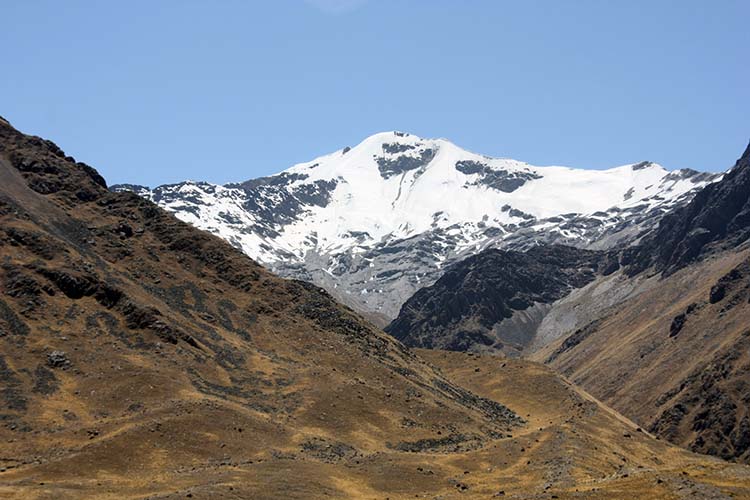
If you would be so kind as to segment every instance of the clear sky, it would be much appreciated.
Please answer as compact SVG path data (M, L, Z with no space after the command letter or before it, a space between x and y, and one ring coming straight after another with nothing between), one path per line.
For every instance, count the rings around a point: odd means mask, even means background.
M467 149L492 156L510 157L534 164L602 168L644 160L657 161L668 168L725 169L732 165L750 139L750 0L686 1L515 0L359 0L83 1L2 0L0 4L0 114L23 131L50 138L75 157L98 168L110 182L130 182L152 185L190 179L227 183L269 174L359 141L374 132L397 129L428 137L444 137Z

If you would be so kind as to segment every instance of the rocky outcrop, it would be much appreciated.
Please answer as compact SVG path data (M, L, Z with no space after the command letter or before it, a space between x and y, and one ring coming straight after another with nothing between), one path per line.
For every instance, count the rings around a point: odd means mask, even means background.
M487 250L453 265L434 285L423 288L404 304L398 317L385 330L409 346L465 351L480 348L486 348L516 354L533 341L533 329L525 337L503 322L517 313L542 304L549 304L592 281L603 270L612 271L604 252L588 251L565 246L554 245L534 247L525 252L497 250Z
M628 265L627 274L634 275L649 268L668 275L697 260L703 255L724 249L732 248L746 241L750 236L750 144L743 155L721 181L707 186L697 193L686 206L675 209L663 217L655 231L645 239L641 244L625 254L624 263Z
M397 143L383 145L383 151L387 156L378 157L376 160L380 174L384 179L403 174L409 171L414 170L424 169L436 155L437 151L431 148L423 148L419 149L410 145L401 145ZM400 154L408 152L410 154Z
M505 170L494 169L482 162L470 160L462 160L455 163L456 170L468 175L477 175L477 179L467 185L483 185L493 189L507 193L511 193L524 185L527 181L541 178L541 176L531 171L512 172Z

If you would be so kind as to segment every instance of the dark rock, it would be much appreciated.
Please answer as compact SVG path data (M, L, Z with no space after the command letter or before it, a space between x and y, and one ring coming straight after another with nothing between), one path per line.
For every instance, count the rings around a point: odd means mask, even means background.
M744 264L733 269L728 273L719 279L717 283L711 288L709 296L709 303L714 304L720 302L726 295L729 288L734 286L734 284L742 279L743 275L743 271L747 272L748 264L746 263L742 263ZM740 269L741 266L744 269Z
M471 185L483 185L496 190L509 193L514 191L526 183L527 181L541 178L541 176L531 171L519 171L513 172L492 167L484 163L471 160L462 160L457 162L455 166L456 170L468 175L479 174L479 179Z
M122 222L115 227L115 232L124 237L128 238L132 236L133 236L134 232L131 226L126 223Z
M424 452L447 451L464 451L477 448L482 445L479 436L468 436L460 434L453 434L448 436L439 438L429 438L408 442L400 442L394 445L388 447L399 451L417 453Z
M382 150L386 153L391 154L395 154L404 152L416 149L418 147L410 144L396 143L384 143L382 146Z
M380 174L385 179L410 171L426 167L436 155L437 151L431 148L427 148L420 151L418 156L407 155L403 155L393 158L378 157L376 160ZM400 152L402 149L400 147L405 145L398 144ZM415 147L410 145L409 150ZM387 145L383 145L385 151Z
M41 234L19 229L19 228L10 227L5 230L9 242L15 246L21 246L27 248L33 253L47 260L54 258L60 251L59 244L55 244L51 239Z
M603 257L599 268L599 272L604 276L608 276L612 274L620 269L620 263L619 259L616 255L608 254Z
M720 301L725 297L726 293L726 285L721 283L713 286L712 287L709 294L709 303L714 304Z
M97 282L94 277L68 272L61 270L57 270L41 268L37 271L55 284L59 290L63 292L68 297L74 299L79 299L85 296L91 296L97 291Z
M47 363L50 367L55 368L62 368L67 367L71 365L71 363L67 357L67 354L63 351L53 351L47 355Z
M79 161L76 165L88 175L93 181L97 185L107 190L107 184L104 178L92 167Z
M435 284L421 289L404 304L398 316L385 330L407 345L414 347L439 348L465 351L476 345L490 346L505 339L497 336L491 330L497 323L537 303L551 303L567 295L571 290L584 286L596 277L600 260L606 254L569 247L553 245L535 247L526 252L487 250L452 265Z
M6 272L4 282L6 295L15 298L29 300L37 304L41 303L38 297L42 294L44 287L40 282L17 267L6 266L5 269Z
M674 317L674 318L670 326L670 330L669 337L673 337L677 336L683 327L686 321L687 315L683 313Z
M652 267L668 276L704 255L720 249L734 247L750 238L750 144L743 155L721 181L708 185L698 192L688 204L665 215L660 221L657 229L636 248L632 250L629 257L628 274L632 276Z
M648 161L644 161L636 164L632 165L632 170L635 171L645 169L652 165L653 165L653 163Z
M340 442L332 442L323 438L312 438L302 443L301 448L302 452L319 460L330 463L334 463L347 460L351 460L361 455L360 452L355 448L347 444Z

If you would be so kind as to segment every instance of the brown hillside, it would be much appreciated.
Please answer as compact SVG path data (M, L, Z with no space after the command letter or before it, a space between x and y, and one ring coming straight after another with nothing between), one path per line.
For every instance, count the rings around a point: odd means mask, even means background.
M750 315L750 287L747 280L750 273L750 255L746 249L718 255L681 270L665 279L651 278L655 285L610 310L602 319L535 354L534 358L546 362L603 401L658 435L693 450L745 462L750 461Z

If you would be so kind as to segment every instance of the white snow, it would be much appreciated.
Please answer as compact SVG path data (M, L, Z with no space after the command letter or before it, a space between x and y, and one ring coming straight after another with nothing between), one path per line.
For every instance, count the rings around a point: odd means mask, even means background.
M511 159L490 158L463 150L445 139L423 139L414 135L385 132L369 137L346 153L342 150L292 167L284 172L309 176L294 181L281 188L290 191L318 180L338 182L326 207L307 205L305 215L290 224L276 228L278 235L268 237L248 229L259 222L256 214L243 208L248 196L242 189L192 182L180 186L179 193L197 199L197 204L180 201L159 203L185 221L215 233L240 247L250 256L264 262L294 257L301 260L309 249L324 253L360 252L382 241L406 238L434 228L448 228L461 234L466 247L482 244L476 237L478 225L499 227L525 220L502 208L506 205L541 219L568 213L591 214L614 207L625 208L646 204L650 207L660 204L667 206L689 191L703 185L687 179L677 180L666 179L670 172L653 162L635 170L631 164L604 170L575 169L561 166L534 166ZM492 169L522 174L534 174L541 177L529 180L509 194L478 183L482 174L466 174L456 169L457 161L479 161ZM428 148L436 154L426 166L385 178L381 175L376 158L394 159L403 156L416 158ZM388 144L415 147L403 152L387 153L383 147ZM272 204L281 200L280 193L267 189L268 199L259 202ZM370 236L363 241L357 239L351 233L365 232Z

